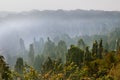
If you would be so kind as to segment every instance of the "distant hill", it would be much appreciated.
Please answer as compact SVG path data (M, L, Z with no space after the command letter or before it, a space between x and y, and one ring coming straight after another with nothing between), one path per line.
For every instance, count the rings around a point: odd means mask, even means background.
M61 32L63 33L67 33L73 35L82 35L103 34L107 32L105 31L109 31L112 28L117 26L118 27L120 20L120 12L114 11L101 11L89 10L91 11L83 10L70 10L72 11L59 10L53 11L55 10L47 10L43 11L33 10L33 11L17 13L10 12L0 12L0 25L5 26L7 26L3 24L7 23L8 25L8 23L14 27L29 27L26 29L31 30L31 27L33 33L37 31L39 33L45 34L48 35L48 34L52 35L56 34L56 32L60 34ZM32 28L34 25L34 29ZM2 17L3 16L5 17Z
M62 10L48 10L42 11L36 10L32 10L32 11L16 13L17 12L0 12L0 48L4 48L8 49L8 52L15 53L17 48L18 40L22 37L25 41L26 44L29 44L33 39L35 36L38 40L41 36L42 37L45 39L49 36L49 37L53 38L60 35L67 34L71 36L71 37L75 36L84 35L104 35L108 33L116 27L120 27L120 12L118 11L107 11L89 10L72 10L68 11ZM13 51L10 51L11 50Z

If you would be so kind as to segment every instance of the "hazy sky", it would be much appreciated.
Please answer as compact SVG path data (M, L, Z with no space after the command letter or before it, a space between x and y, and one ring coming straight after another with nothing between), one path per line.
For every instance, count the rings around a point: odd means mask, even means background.
M87 9L87 10L91 9L100 10L108 10L110 11L115 10L119 11L118 10L120 11L120 0L0 0L0 11L28 11L33 9L46 10L44 9L50 10L63 9L67 10L80 9Z

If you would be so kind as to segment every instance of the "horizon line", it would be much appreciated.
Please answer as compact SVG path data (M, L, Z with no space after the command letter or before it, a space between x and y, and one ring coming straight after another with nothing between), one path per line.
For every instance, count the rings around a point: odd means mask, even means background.
M85 11L100 11L113 12L120 12L119 10L106 10L94 9L46 9L42 10L38 9L33 9L29 10L24 10L20 11L8 10L10 11L4 10L0 11L1 12L14 12L19 13L24 12L37 11L74 11L78 10Z

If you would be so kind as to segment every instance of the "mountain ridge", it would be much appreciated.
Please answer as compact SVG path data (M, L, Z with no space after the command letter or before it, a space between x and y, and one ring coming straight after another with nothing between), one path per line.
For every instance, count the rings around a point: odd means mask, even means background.
M45 40L47 37L51 37L53 40L54 38L55 37L63 34L67 34L71 37L83 35L89 35L87 36L94 35L104 35L110 32L113 28L118 27L120 27L120 12L118 11L105 11L87 10L72 10L68 11L62 10L46 10L44 11L34 10L32 11L22 12L18 12L16 13L12 12L7 14L7 12L2 14L0 18L0 48L3 47L13 49L15 49L18 42L19 38L23 38L26 42L28 44L32 42L34 37L38 38L43 37ZM13 43L17 43L16 44L13 45L13 44ZM12 47L9 45L12 45Z

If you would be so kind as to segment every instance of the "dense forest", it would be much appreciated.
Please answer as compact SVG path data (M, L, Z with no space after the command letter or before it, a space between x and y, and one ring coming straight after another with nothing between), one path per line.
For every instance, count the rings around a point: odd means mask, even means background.
M34 39L34 42L29 45L29 50L26 50L25 47L24 41L21 37L19 41L20 43L20 52L21 53L16 56L10 56L9 54L6 61L3 55L0 56L0 80L48 80L119 80L120 76L119 71L120 73L120 36L119 38L120 31L120 27L116 28L111 32L105 35L104 35L84 36L71 39L72 38L66 38L68 39L67 43L64 38L60 40L55 42L48 37L45 43L43 39L42 40L41 38L39 42ZM7 64L10 63L15 60L15 64ZM87 40L90 39L91 41ZM91 45L91 46L88 45L92 44Z
M76 9L78 10L69 10L71 11L63 10L45 10L43 11L35 10L18 13L10 12L0 12L0 80L119 80L120 78L120 35L120 11L110 11L88 10L82 10Z

